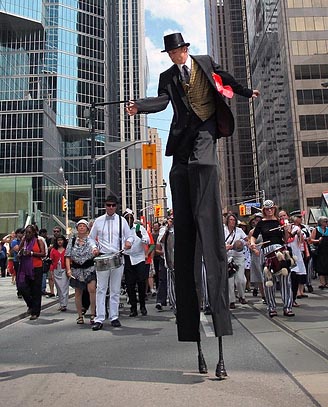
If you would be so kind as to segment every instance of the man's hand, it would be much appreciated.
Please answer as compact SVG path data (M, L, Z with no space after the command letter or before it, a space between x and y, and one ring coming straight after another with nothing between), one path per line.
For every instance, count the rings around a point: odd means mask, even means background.
M133 116L138 113L138 109L135 103L136 102L130 101L128 105L126 107L126 112L127 112L129 116Z
M132 246L132 244L128 241L126 241L124 245L124 249L127 250L131 248Z
M255 90L257 89L253 90L252 98L257 98L260 94L259 90Z

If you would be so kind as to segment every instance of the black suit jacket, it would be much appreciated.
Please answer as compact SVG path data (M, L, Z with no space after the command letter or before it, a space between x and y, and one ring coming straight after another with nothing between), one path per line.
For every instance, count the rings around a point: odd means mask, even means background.
M138 113L155 113L164 110L170 101L172 104L174 115L171 123L169 136L166 148L166 155L170 156L174 154L176 147L179 142L179 137L183 131L188 129L190 110L187 98L181 83L180 71L177 65L173 65L167 70L160 74L158 90L158 96L140 99L135 102L138 108ZM196 61L207 77L211 85L214 87L216 96L215 100L216 106L215 106L217 126L217 133L216 138L231 136L234 130L234 119L230 109L221 94L217 92L214 80L212 77L213 72L220 75L224 85L230 85L235 93L248 97L252 96L253 91L240 85L230 74L220 69L219 65L215 63L211 57L207 55L201 55L197 56L190 56Z

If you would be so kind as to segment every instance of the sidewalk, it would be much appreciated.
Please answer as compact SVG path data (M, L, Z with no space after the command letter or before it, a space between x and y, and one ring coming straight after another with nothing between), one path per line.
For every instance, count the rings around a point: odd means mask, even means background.
M26 304L24 300L17 297L17 293L16 286L11 283L11 277L0 278L0 329L17 321L27 316L27 308ZM42 296L42 309L50 307L58 302L58 298L47 298L44 296ZM75 291L70 289L70 294Z

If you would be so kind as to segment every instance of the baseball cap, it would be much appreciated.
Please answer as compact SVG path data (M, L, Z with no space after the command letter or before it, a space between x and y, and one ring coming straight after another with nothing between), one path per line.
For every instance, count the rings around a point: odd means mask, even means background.
M83 219L80 219L76 224L77 227L78 225L82 224L86 225L89 230L89 222L88 224L87 220Z

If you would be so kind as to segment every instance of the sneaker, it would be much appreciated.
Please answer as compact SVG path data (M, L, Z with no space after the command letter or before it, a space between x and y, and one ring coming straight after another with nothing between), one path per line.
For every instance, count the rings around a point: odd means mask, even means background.
M159 303L158 302L155 306L155 308L159 311L163 311L163 308L161 304Z

